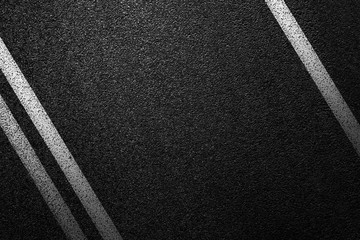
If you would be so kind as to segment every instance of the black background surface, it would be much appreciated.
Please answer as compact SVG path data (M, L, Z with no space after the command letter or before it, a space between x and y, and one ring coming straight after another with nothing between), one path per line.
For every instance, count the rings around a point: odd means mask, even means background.
M0 11L0 35L113 221L124 239L354 239L359 237L360 160L264 1L107 1L103 3L99 1L4 1ZM356 99L359 95L359 35L354 22L359 21L355 4L350 1L343 5L328 1L303 3L286 1L359 122L360 107ZM15 236L37 239L60 239L64 236L5 136L1 131L1 206L1 234L6 237ZM0 93L5 99L48 172L89 238L98 239L99 235L43 142L20 105L5 78L0 76Z

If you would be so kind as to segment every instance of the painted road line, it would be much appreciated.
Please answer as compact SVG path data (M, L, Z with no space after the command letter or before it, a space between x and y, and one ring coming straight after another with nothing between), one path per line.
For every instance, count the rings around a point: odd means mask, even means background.
M86 239L86 238L75 219L70 210L66 204L39 160L35 152L18 124L9 109L1 95L0 96L0 125L19 157L35 183L42 196L64 232L69 239Z
M47 145L81 202L94 223L103 239L107 240L122 239L114 224L100 202L87 180L83 174L69 150L58 132L38 99L8 50L1 38L0 39L0 67L9 83L32 121Z
M265 0L269 8L284 32L290 42L308 71L331 110L342 127L360 158L360 126L356 119L337 88L306 37L296 20L283 0Z

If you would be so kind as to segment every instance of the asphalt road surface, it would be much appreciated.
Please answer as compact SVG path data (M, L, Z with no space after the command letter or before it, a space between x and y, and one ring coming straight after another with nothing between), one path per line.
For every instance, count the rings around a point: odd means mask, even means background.
M0 1L0 35L27 80L106 211L124 240L141 239L360 239L360 158L273 15L264 1L155 1L150 0L96 1L6 1ZM355 0L339 1L285 1L357 120L360 121L360 2ZM4 132L0 128L0 239L66 239L65 235ZM88 239L101 239L101 235L30 119L2 72L0 78L0 92L43 165Z

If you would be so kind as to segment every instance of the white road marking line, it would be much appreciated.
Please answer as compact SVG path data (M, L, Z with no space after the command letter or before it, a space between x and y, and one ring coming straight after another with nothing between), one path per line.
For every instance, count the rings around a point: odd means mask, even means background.
M338 121L355 149L360 158L360 126L350 109L346 103L317 55L296 20L283 0L265 0L269 8L279 24L309 73Z
M35 183L42 196L64 232L69 239L87 239L80 228L74 217L47 173L20 127L13 116L1 95L0 96L0 125L19 157Z
M101 236L106 240L117 240L122 239L114 224L105 210L71 154L46 112L19 68L1 38L0 39L0 67L24 108L55 158L78 197L97 228Z

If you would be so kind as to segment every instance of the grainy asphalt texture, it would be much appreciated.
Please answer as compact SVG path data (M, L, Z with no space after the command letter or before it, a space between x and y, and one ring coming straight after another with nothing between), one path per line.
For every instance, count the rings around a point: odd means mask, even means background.
M0 1L0 35L58 130L103 205L124 239L355 239L360 237L360 160L355 151L276 21L264 1L153 1L149 0L97 1ZM356 117L360 122L360 3L356 1L304 1L286 0L287 4ZM3 132L0 130L0 239L64 239L63 233ZM0 91L52 179L89 239L96 239L100 236L7 82L0 74Z

